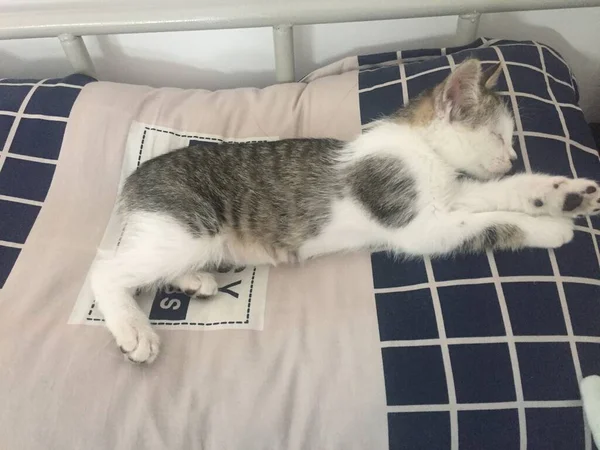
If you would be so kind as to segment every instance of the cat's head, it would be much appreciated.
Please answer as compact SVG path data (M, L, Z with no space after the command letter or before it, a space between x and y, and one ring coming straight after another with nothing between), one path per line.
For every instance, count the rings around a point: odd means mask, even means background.
M489 179L498 177L508 172L512 167L512 161L518 157L512 146L514 126L512 114L506 105L493 90L502 70L500 63L483 71L479 60L469 59L456 67L448 77L431 91L417 100L411 109L409 121L423 126L426 138L440 156L458 170L480 179Z

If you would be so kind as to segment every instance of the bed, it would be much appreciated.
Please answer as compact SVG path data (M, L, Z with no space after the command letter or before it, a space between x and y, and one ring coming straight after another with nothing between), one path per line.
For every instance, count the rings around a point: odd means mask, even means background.
M574 242L555 251L535 250L431 260L403 260L383 253L328 256L301 266L235 268L218 274L219 295L202 303L168 289L143 295L138 299L162 337L163 352L151 367L127 364L104 328L88 286L87 273L98 251L117 244L121 230L113 206L122 179L146 159L196 141L212 143L304 137L353 138L370 122L404 105L425 89L442 80L463 59L477 56L485 66L500 62L504 71L498 87L516 117L515 147L520 155L515 169L600 179L597 148L579 105L577 83L561 55L543 43L482 38L458 47L380 53L347 58L318 70L298 82L257 89L218 91L166 89L98 82L89 73L48 80L0 80L0 350L0 447L10 449L65 448L172 449L541 449L590 450L595 447L584 420L578 382L585 376L600 373L600 259L598 218L578 220Z

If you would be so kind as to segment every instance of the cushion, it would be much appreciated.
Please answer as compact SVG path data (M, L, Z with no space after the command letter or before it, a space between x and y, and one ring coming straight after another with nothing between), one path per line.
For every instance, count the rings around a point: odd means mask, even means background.
M10 266L0 293L0 362L0 395L6 402L0 410L0 435L6 448L83 448L147 449L162 448L216 449L313 448L373 449L520 448L526 440L529 448L585 448L591 437L585 432L577 384L582 375L600 372L600 335L594 312L600 312L597 222L589 219L579 221L575 241L555 252L530 251L433 260L400 261L382 253L326 256L299 267L251 268L218 274L220 293L214 301L198 302L168 290L148 294L139 301L162 337L162 352L152 366L134 366L124 361L96 311L86 277L97 251L113 249L122 230L113 208L121 181L144 160L195 141L212 142L309 137L353 138L365 124L399 107L449 73L450 67L472 54L487 64L505 62L500 88L518 118L515 145L520 154L518 170L537 170L597 178L598 156L577 101L577 87L569 69L556 52L543 44L483 39L463 48L388 53L348 58L308 75L303 82L253 89L219 91L164 89L99 82L86 84L68 108L56 96L30 113L38 117L68 117L60 145L46 128L24 130L32 145L20 151L34 162L54 161L53 175L9 168L11 196L38 207L37 214L13 213L9 229L19 257L0 255L1 267ZM7 95L4 117L24 114L14 95Z
M578 384L583 376L600 373L600 277L598 239L600 220L596 217L578 220L574 241L554 251L532 249L515 253L501 252L444 259L403 261L382 253L371 255L387 399L390 448L449 448L458 440L460 448L518 449L523 441L529 449L556 448L584 449L591 436L585 431ZM454 66L470 56L480 59L485 67L500 61L504 69L497 89L512 109L516 124L514 146L520 155L514 171L541 172L600 180L600 166L594 141L578 103L578 89L569 67L557 52L541 43L483 39L464 47L367 55L358 57L361 119L363 125L408 103L411 98L445 78Z
M59 79L34 80L28 79L0 79L0 143L2 152L0 159L0 215L3 219L0 223L0 290L4 286L45 200L52 181L58 159L67 122L74 103L82 88L94 79L81 75L74 75Z

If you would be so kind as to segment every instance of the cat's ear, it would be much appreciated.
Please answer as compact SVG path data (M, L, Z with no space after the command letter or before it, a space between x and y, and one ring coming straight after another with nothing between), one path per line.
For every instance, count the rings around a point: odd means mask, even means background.
M491 89L495 87L499 78L502 73L502 66L500 62L494 64L488 68L482 73L481 82L482 86L488 89Z
M456 68L441 85L441 89L438 93L437 103L438 113L446 114L450 114L454 111L461 111L477 104L481 96L481 82L482 74L480 60L472 59L468 59Z

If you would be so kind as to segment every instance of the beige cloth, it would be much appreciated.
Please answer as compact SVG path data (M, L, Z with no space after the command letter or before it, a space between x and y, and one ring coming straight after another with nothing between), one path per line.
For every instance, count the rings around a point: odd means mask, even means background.
M303 83L280 85L261 90L245 89L215 92L149 88L97 82L86 86L73 107L50 192L26 244L0 296L0 448L10 450L49 449L201 449L206 450L385 449L388 445L384 384L369 255L330 256L299 267L272 268L268 278L263 330L160 330L163 351L152 366L135 366L125 361L104 327L67 324L114 205L130 125L136 122L185 131L206 133L233 138L258 136L350 138L360 132L356 71L352 71Z

